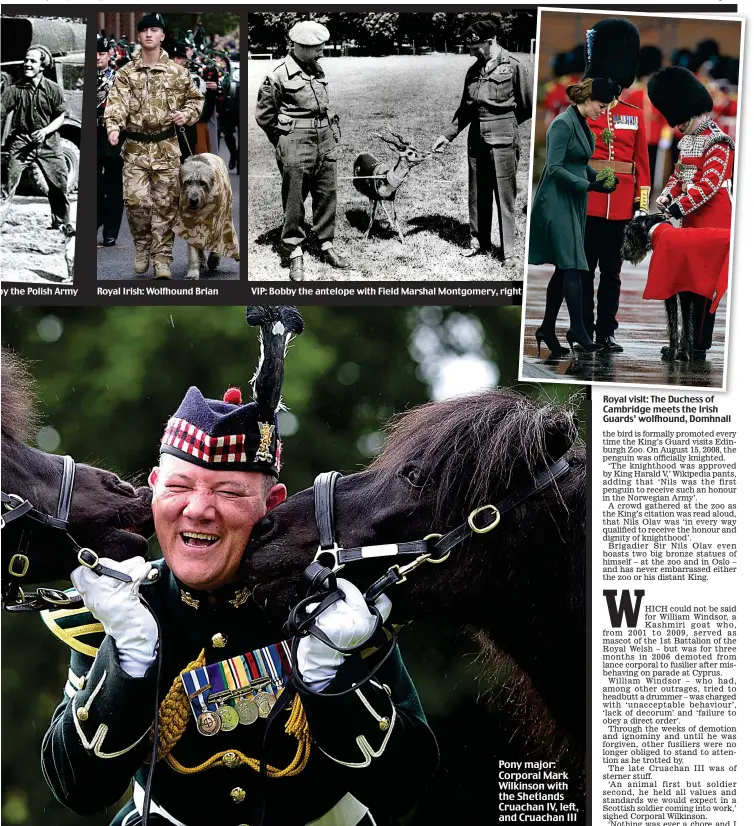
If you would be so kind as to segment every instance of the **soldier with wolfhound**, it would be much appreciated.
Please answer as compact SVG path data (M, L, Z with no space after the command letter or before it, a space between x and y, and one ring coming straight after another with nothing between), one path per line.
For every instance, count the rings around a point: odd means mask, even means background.
M197 121L201 114L204 98L195 86L187 70L169 59L167 52L161 47L165 37L165 21L159 13L147 13L137 24L139 49L130 62L119 70L109 95L104 117L109 143L115 147L124 131L126 139L122 150L124 195L129 224L136 249L134 271L138 274L146 273L153 261L155 279L170 279L173 256L174 225L179 201L179 171L181 155L178 130Z

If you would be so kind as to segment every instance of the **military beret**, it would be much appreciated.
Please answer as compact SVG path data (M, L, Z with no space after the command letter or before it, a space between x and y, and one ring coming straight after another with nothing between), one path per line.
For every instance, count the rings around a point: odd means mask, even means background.
M145 29L150 28L161 28L164 32L166 29L166 25L162 15L156 12L148 12L137 22L137 30L140 32Z
M181 57L185 58L187 55L187 51L190 46L184 41L179 41L174 44L173 49L173 57Z
M295 24L288 33L289 39L293 42L305 46L317 46L326 43L330 38L330 34L327 28L323 25L314 21L309 20L307 21L301 21Z
M101 53L108 52L110 48L108 39L100 35L97 38L97 53Z
M498 28L495 22L491 20L479 20L470 25L460 36L460 41L466 43L476 43L491 39L496 36L498 32Z

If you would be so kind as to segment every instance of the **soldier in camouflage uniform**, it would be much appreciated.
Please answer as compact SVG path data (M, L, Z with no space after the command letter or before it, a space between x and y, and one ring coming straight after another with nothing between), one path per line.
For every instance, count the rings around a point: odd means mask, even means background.
M171 278L170 267L173 256L173 225L178 207L179 189L178 175L181 156L177 129L197 121L202 111L203 96L196 88L187 70L170 61L161 44L165 36L165 24L160 14L150 13L141 18L137 26L140 50L135 52L133 60L119 70L109 96L104 118L110 144L116 146L121 132L127 133L122 153L124 197L130 227L136 249L134 268L137 273L146 273L151 258L154 262L154 278Z
M472 24L461 36L461 40L478 60L466 73L462 100L452 122L434 142L433 151L443 152L468 124L469 213L471 236L470 246L464 253L466 257L489 251L492 221L493 195L497 205L502 260L513 257L515 242L515 204L517 188L516 176L520 150L518 125L532 117L532 87L525 67L498 43L498 28L492 20L481 20Z

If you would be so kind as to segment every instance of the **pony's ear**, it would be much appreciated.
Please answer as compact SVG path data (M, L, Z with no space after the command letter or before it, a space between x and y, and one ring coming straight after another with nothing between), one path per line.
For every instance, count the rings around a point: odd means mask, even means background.
M547 423L545 430L545 451L549 461L558 461L571 447L578 436L578 421L576 417L571 411L562 408L557 410Z

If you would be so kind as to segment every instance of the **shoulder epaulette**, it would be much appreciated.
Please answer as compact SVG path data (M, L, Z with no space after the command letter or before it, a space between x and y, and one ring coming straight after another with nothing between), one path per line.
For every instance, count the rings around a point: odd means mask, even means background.
M40 615L43 621L56 637L62 640L71 648L76 651L94 658L106 635L102 623L94 617L86 607L71 609L43 610Z
M621 98L620 100L619 98L620 103L630 108L632 108L638 111L642 111L641 108L636 105L629 102Z

